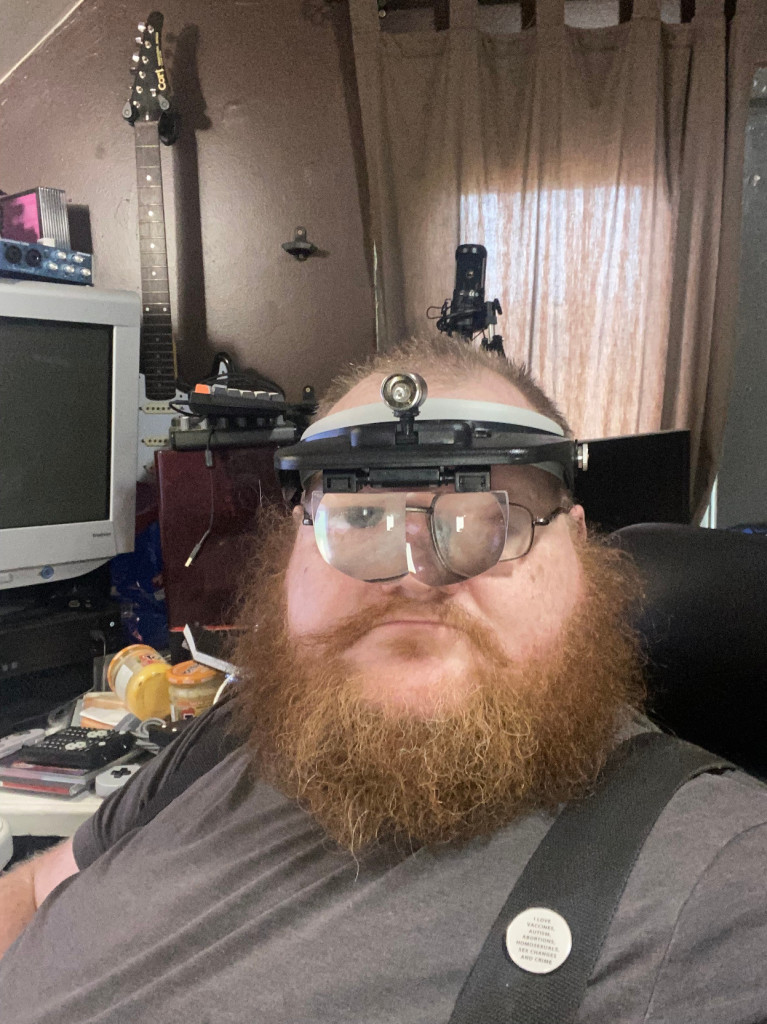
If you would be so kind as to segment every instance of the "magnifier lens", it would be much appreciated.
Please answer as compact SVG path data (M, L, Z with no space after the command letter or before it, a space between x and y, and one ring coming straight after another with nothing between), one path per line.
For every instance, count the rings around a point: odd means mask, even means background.
M321 555L329 565L354 578L368 582L392 579L408 574L405 538L405 513L406 497L404 493L380 492L356 494L315 494L312 503L312 513L316 542Z
M508 500L505 492L484 492L480 493L452 493L440 495L433 504L432 533L435 547L446 566L461 577L468 578L486 571L497 563L503 552L506 540L508 517Z

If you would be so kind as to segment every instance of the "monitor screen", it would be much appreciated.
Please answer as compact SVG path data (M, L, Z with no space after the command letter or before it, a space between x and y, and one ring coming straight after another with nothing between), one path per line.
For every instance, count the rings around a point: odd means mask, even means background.
M108 325L61 322L0 316L0 378L3 382L3 396L0 405L0 436L3 440L3 480L0 489L0 529L103 521L110 517L110 476L112 381L112 327Z

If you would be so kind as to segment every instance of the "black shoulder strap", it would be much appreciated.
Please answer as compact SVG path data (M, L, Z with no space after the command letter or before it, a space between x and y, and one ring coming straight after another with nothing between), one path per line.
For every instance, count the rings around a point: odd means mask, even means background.
M569 1024L575 1018L610 925L636 859L659 814L676 791L688 780L706 771L733 768L729 762L692 745L661 733L648 732L632 737L617 748L604 771L602 780L595 793L563 809L529 862L500 913L457 1000L449 1024ZM510 922L524 910L534 907L549 908L565 918L572 935L572 948L567 960L549 974L530 973L513 963L506 950L506 931Z

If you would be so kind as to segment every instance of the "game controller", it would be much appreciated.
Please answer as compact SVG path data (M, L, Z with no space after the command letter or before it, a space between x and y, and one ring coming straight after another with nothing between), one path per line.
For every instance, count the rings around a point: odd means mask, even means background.
M116 765L95 777L95 792L97 796L106 797L126 784L133 775L140 770L141 765L131 764L125 764L121 765Z

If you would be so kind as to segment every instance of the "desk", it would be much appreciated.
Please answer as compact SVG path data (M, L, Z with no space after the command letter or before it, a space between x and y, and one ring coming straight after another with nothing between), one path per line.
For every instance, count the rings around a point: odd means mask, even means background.
M85 792L73 797L57 797L0 788L0 818L5 819L13 836L71 836L83 822L93 815L102 802L102 798L90 792Z

